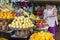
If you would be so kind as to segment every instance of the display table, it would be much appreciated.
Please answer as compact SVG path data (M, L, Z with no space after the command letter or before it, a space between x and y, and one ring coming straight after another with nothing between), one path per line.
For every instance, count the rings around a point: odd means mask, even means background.
M3 37L8 39L9 40L29 40L26 38L15 38L11 37L9 33L1 32L0 33L0 38Z

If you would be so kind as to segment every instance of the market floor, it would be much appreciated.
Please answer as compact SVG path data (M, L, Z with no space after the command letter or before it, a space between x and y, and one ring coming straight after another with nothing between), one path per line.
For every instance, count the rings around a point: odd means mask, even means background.
M60 40L60 31L57 31L56 34L56 40Z

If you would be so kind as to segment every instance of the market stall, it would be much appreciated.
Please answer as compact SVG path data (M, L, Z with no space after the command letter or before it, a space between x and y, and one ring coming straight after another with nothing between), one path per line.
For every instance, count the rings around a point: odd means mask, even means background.
M12 29L15 30L15 36L13 36L11 35L11 38L28 38L30 34L30 35L39 31L42 31L42 30L47 32L48 29L48 24L42 19L34 15L34 14L31 14L29 12L27 12L26 11L24 12L24 10L21 9L18 10L21 12L22 10L24 13L23 14L22 16L17 16L15 15L13 16L12 14L13 14L13 12L7 14L7 12L6 12L6 15L8 15L8 16L6 16L6 18L4 18L5 17L5 13L1 11L0 15L2 13L3 17L1 17L1 20L3 20L1 21L2 22L2 26L1 26L2 27L1 30L2 30L2 32L5 32L5 33L10 33L8 32L9 29L13 30ZM27 13L29 13L28 16ZM7 20L9 20L8 22ZM5 24L3 25L3 23ZM7 21L7 24L6 21ZM6 31L3 31L6 30ZM5 26L4 25L5 25ZM10 34L11 34L11 33Z
M8 38L9 37L9 38L22 38L22 39L26 39L26 40L56 40L53 38L52 33L48 32L49 25L47 23L43 18L38 17L37 15L34 15L34 13L26 10L25 9L20 7L20 8L17 8L17 6L15 8L12 6L6 4L4 5L4 4L2 4L0 5L0 31L3 36L0 37L3 37L6 36L5 38ZM5 33L9 35L3 35L3 33L5 34ZM13 30L12 32L11 30ZM13 36L12 34L14 34ZM39 37L37 38L37 37ZM14 31L14 32L13 32ZM2 39L3 39L3 38ZM11 40L11 39L10 40Z

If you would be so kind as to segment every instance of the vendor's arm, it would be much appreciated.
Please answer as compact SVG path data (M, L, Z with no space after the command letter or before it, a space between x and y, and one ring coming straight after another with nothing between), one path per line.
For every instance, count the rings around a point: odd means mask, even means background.
M57 16L57 13L52 13L54 14L47 16L49 17L53 17Z

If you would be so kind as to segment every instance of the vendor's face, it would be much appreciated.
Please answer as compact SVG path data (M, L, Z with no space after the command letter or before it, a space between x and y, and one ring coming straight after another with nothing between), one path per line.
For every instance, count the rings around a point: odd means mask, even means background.
M48 5L46 5L46 9L49 9L51 7Z

